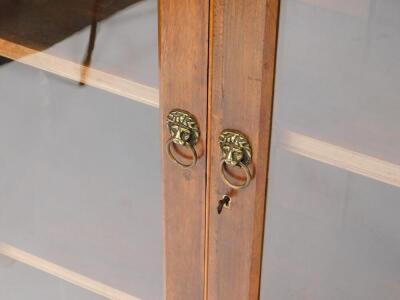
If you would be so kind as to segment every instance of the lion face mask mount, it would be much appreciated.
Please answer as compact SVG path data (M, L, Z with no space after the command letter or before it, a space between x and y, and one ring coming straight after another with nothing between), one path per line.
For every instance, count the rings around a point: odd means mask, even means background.
M241 133L235 130L225 130L220 134L219 141L219 145L222 153L222 157L220 165L220 173L225 183L229 186L235 189L240 189L248 186L252 177L248 166L251 162L252 154L252 150L250 145L246 137ZM226 173L226 166L237 167L242 168L246 176L245 182L239 185L234 184L227 178Z
M169 131L170 137L166 145L167 149L167 153L169 157L173 162L177 164L183 168L187 168L192 167L196 164L197 160L197 153L194 147L198 142L199 140L200 133L198 125L193 115L188 112L181 110L175 109L170 112L167 117L167 126ZM192 154L192 160L190 164L187 164L178 160L171 150L177 145L187 147L191 150Z

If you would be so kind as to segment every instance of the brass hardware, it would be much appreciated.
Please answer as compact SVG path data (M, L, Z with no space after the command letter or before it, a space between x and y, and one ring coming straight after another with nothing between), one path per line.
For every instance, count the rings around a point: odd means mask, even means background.
M225 195L224 195L222 199L218 201L217 211L219 215L220 214L221 214L223 208L228 208L228 210L231 206L231 198L229 196Z
M241 133L237 131L233 130L224 130L220 135L219 139L219 143L222 154L222 158L220 164L220 173L224 182L230 187L235 189L239 189L244 188L248 186L252 177L250 170L248 166L251 163L252 153L251 147L246 137ZM239 167L244 171L246 177L245 182L239 185L233 184L226 176L225 172L226 170L226 166Z
M166 146L168 155L171 160L183 168L188 168L192 167L196 164L198 156L196 151L194 147L198 142L200 133L197 123L193 115L183 110L175 109L170 112L167 117L167 124L171 138L167 142ZM187 147L191 150L192 154L192 160L190 164L186 164L178 160L173 154L171 148L176 145Z

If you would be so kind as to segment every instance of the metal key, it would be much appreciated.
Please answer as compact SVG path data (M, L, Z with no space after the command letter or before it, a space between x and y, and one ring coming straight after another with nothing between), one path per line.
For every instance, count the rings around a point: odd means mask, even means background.
M225 195L224 195L222 199L218 201L217 211L219 215L220 213L221 215L222 210L225 206L225 208L230 208L230 204L231 198L229 196Z

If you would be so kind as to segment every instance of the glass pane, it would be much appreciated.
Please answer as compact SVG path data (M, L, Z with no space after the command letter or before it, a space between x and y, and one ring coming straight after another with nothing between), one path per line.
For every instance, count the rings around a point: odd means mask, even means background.
M27 1L13 1L8 0L0 2L0 56L26 64L89 85L138 101L144 102L154 106L158 106L158 61L157 38L157 0L93 0L49 1L45 0Z
M0 295L1 299L60 299L99 300L107 299L89 291L80 288L63 280L57 278L44 272L42 272L23 264L16 264L11 259L7 265L2 264L2 259L4 264L4 258L0 258L0 267L4 268L0 274L0 280L1 284ZM20 285L23 281L23 287Z
M270 171L263 263L261 298L270 300L311 299L394 300L400 298L400 220L397 215L400 210L400 84L400 2L383 0L326 1L306 0L283 0L281 10Z
M163 283L162 206L161 195L158 94L157 37L157 1L40 1L2 1L0 6L0 146L0 298L9 300L36 299L163 299Z

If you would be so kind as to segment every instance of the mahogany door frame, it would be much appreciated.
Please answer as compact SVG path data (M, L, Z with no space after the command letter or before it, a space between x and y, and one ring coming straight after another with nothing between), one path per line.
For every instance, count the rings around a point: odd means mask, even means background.
M165 277L164 297L168 300L202 300L204 296L205 241L206 189L206 165L208 75L209 5L209 0L158 0L159 14L159 49L160 71L160 109L161 117L162 165L164 208L164 219ZM166 143L169 138L166 122L167 114L174 109L180 109L191 113L197 120L200 131L199 143L195 146L199 158L195 167L184 169L171 162L166 153Z
M209 102L208 113L209 117L208 132L208 175L207 194L208 198L207 233L207 267L206 300L254 300L259 298L261 265L268 164L271 126L279 9L280 0L213 0L211 8L211 36ZM229 189L220 177L220 163L221 157L218 140L223 129L235 129L245 134L249 140L253 153L251 166L253 178L247 188L236 190ZM221 214L217 213L218 202L225 193L231 197L230 209L224 208Z
M251 300L259 298L261 263L271 123L279 6L279 0L219 0L201 0L195 1L159 0L160 109L161 115L164 215L165 271L165 299L170 300L206 300ZM248 137L253 150L253 161L251 166L253 178L249 186L242 190L232 190L225 185L219 174L220 156L218 137L223 129L237 129ZM167 114L173 109L183 109L195 116L200 128L200 141L196 146L200 161L192 168L183 170L167 158L165 145L169 137L165 124ZM231 208L217 214L218 201L225 193L231 196Z

